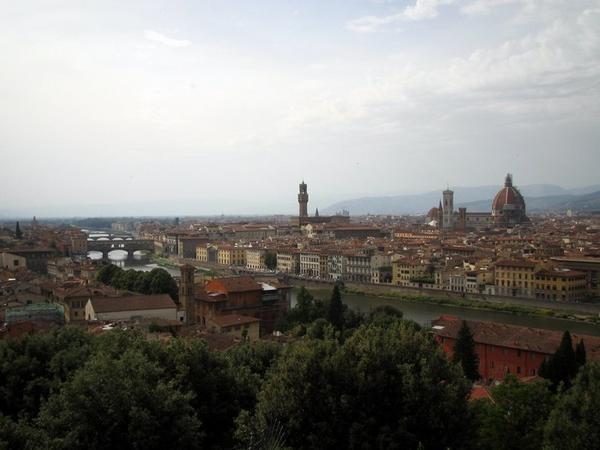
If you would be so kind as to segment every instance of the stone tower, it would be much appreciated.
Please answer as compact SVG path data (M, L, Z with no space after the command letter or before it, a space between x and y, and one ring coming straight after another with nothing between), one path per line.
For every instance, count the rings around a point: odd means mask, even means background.
M443 229L449 229L453 228L453 218L454 214L453 197L453 191L446 189L443 193L443 223L442 225Z
M185 311L186 319L186 324L190 325L196 323L196 303L194 297L194 276L195 268L188 264L186 264L180 267L181 273L181 277L179 291L179 296L180 308Z
M299 205L299 217L307 217L308 215L307 209L309 197L307 191L307 186L303 180L299 187L298 201Z

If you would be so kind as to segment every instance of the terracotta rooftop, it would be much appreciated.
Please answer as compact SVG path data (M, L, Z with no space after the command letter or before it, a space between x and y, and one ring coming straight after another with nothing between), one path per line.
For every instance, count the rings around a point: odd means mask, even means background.
M176 305L168 294L158 294L154 295L147 295L115 297L107 297L91 298L90 301L96 313L114 312L123 311L146 310L161 309L176 308Z
M558 347L562 338L563 332L557 331L510 325L495 322L475 321L466 320L467 324L473 334L474 342L548 354L553 354ZM463 320L455 316L441 316L432 322L435 334L443 337L456 338ZM600 337L572 334L573 343L583 339L586 349L588 360L600 360Z
M532 261L516 260L501 260L496 262L495 266L512 267L533 268L535 267L535 263L531 262Z
M238 277L231 277L219 278L209 281L205 286L205 292L219 292L230 293L237 292L260 291L262 287L249 276L240 276Z

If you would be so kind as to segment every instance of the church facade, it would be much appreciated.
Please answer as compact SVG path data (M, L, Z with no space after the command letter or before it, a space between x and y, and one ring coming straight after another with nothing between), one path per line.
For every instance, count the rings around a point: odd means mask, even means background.
M525 200L519 190L513 185L512 174L506 175L504 187L500 189L493 199L490 212L468 212L467 208L461 207L455 210L454 205L454 192L449 189L443 191L439 206L431 209L428 214L428 219L442 230L456 230L479 229L497 227L513 227L517 225L527 225L530 221L526 214Z

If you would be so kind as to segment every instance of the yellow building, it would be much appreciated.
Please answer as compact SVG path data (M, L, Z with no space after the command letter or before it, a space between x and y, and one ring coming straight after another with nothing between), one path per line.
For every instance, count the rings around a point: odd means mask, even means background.
M535 297L541 299L559 301L577 301L583 299L586 294L586 290L587 278L586 273L567 269L556 269L554 270L540 270L535 275Z
M509 296L526 297L531 298L535 297L535 280L536 264L530 261L516 260L504 260L496 262L494 271L495 285L495 291L496 295L505 296Z
M218 264L226 266L246 266L246 249L242 247L230 246L219 246L218 251Z
M245 256L246 268L257 271L263 271L267 269L265 263L266 251L265 249L251 248L245 248Z
M281 250L277 252L277 271L284 273L297 274L299 271L299 254L296 250L291 250L283 251Z
M206 245L201 245L196 248L196 260L202 262L208 262L208 246Z
M427 275L427 265L419 261L396 260L392 262L392 283L395 285L410 286L412 282L411 280L423 277Z

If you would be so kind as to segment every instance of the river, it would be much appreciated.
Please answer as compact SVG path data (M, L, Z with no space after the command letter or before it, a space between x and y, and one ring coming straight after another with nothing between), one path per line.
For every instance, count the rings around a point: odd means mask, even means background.
M403 312L404 318L412 320L424 326L430 326L432 320L442 315L451 315L470 320L492 321L501 323L560 331L568 330L573 333L600 336L600 325L557 318L534 316L458 307L447 305L439 305L410 300L403 300L365 295L342 293L342 301L355 311L366 313L376 307L383 305L390 305ZM331 291L312 289L308 289L316 298L328 298ZM292 296L292 305L297 300L295 291Z
M600 325L557 318L535 316L465 308L447 305L440 305L425 303L414 300L403 300L358 294L343 294L342 298L344 303L354 310L364 313L380 305L389 305L401 310L406 318L428 327L432 320L442 315L451 315L470 320L492 321L508 324L561 331L568 330L573 333L600 336ZM126 265L127 252L116 250L109 254L109 258L113 264L123 268L130 268L142 271L149 271L160 266L156 264L144 264L143 255L136 252L134 259L140 264ZM330 294L329 290L308 288L316 297L327 298ZM179 269L161 267L177 278L180 274ZM90 237L108 238L108 234L100 232L90 232ZM89 258L94 259L102 258L102 254L98 252L89 252ZM292 306L296 300L296 292L292 293Z

